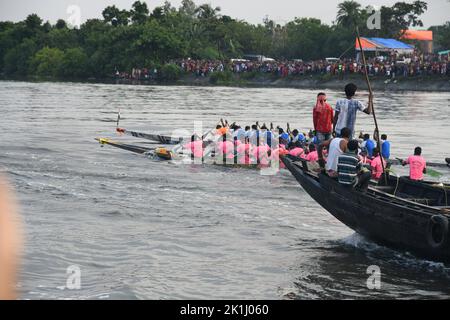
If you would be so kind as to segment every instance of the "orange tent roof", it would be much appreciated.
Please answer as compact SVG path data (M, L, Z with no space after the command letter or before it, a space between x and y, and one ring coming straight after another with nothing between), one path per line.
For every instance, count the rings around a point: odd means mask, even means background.
M371 49L375 50L377 46L376 45L365 38L359 38L361 39L361 43L363 50L366 50ZM355 47L358 51L360 49L359 42L357 38L356 41Z
M432 31L422 30L408 30L404 31L404 36L403 34L402 39L412 40L427 41L432 41L433 39L433 33Z

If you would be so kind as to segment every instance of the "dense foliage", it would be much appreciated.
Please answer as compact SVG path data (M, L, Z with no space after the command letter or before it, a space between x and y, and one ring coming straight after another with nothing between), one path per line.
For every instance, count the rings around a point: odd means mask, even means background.
M111 76L118 70L130 70L134 68L156 68L174 59L190 57L194 59L222 59L237 58L245 54L259 54L279 59L300 59L307 60L335 56L339 56L354 44L355 34L355 26L359 26L363 35L385 37L397 37L402 30L412 26L422 26L420 15L426 11L427 3L420 1L415 1L411 4L400 2L391 7L381 7L381 30L367 30L366 20L372 13L370 8L363 8L355 1L346 1L339 4L336 21L333 25L324 24L320 20L311 18L297 18L282 26L267 19L257 26L220 14L220 8L214 8L207 4L197 5L191 0L183 0L180 8L175 8L168 2L150 12L145 2L136 1L129 11L110 6L102 11L103 19L90 19L78 29L69 28L64 20L60 20L54 25L44 21L35 14L31 14L23 21L17 23L7 22L0 22L0 72L8 76L22 76L31 75L55 77L95 77L99 78ZM434 28L440 47L450 48L450 22L443 26ZM171 79L180 72L174 66L168 66L163 71L164 77ZM355 53L350 50L348 54Z

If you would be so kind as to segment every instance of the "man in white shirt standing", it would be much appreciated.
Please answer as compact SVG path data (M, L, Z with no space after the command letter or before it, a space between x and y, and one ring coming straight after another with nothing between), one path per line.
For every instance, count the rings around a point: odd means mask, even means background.
M355 125L356 121L357 111L361 111L365 113L370 115L372 112L372 106L370 102L371 96L369 99L368 107L364 107L364 106L359 100L353 99L357 90L357 86L352 83L347 84L345 88L346 98L338 100L336 104L335 113L333 124L333 132L335 132L337 137L341 137L341 130L344 128L349 128L351 132L350 139L353 139Z

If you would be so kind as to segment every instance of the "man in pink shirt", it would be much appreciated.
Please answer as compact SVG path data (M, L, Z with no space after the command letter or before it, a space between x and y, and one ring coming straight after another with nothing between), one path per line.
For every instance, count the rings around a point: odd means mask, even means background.
M379 180L383 173L383 167L382 160L385 165L386 163L386 161L381 159L381 156L378 148L374 148L376 149L373 149L373 154L374 158L371 160L370 165L372 169L372 178L378 180Z
M319 157L318 156L318 152L317 152L314 144L312 142L309 146L309 153L305 155L306 154L301 155L301 158L305 159L306 161L311 162L318 161Z
M403 161L402 165L404 166L408 164L410 165L410 179L418 181L423 180L423 174L426 174L426 163L425 159L421 156L422 150L420 147L416 147L414 153L415 154L411 156L405 161Z

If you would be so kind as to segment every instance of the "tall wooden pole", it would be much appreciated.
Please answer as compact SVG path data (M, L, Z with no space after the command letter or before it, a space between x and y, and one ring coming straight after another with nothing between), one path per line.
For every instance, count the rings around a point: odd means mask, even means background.
M376 139L378 145L383 172L385 179L386 185L387 183L387 179L385 166L382 154L381 145L380 134L374 106L373 101L373 92L369 78L368 72L367 69L367 65L365 56L361 41L358 25L356 28L357 38L362 58L363 62L364 70L365 77L369 92L369 106L372 111L375 127L375 131L377 136Z

